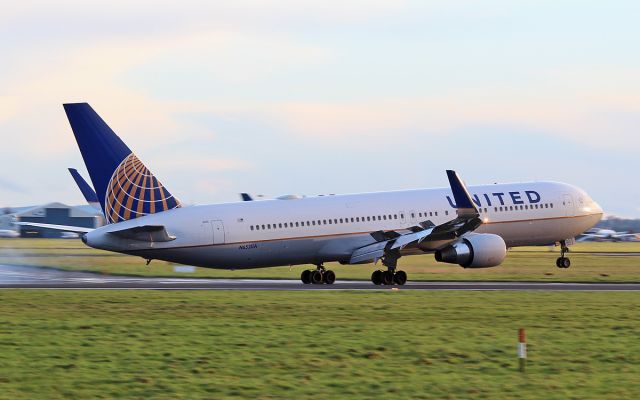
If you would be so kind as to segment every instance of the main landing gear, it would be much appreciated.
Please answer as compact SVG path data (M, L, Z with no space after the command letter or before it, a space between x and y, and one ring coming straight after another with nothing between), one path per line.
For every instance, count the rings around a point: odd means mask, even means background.
M567 247L566 242L565 240L564 240L560 242L561 246L561 255L556 261L556 266L559 268L569 268L571 264L569 257L565 257L565 254L569 252L569 248Z
M371 280L375 285L404 285L407 281L407 276L406 272L397 269L397 261L400 256L399 251L392 251L385 254L382 258L382 264L387 267L387 271L377 270L372 273Z
M319 264L315 270L304 270L301 274L301 281L305 284L333 284L336 279L335 273L331 270L325 270L322 264Z

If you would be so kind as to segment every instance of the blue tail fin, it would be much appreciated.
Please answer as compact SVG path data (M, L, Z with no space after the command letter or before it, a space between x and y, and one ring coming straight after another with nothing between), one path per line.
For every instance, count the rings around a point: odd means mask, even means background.
M168 190L164 187L87 103L63 104L73 131L107 222L112 223L133 219L145 215L180 207L179 201L170 194Z

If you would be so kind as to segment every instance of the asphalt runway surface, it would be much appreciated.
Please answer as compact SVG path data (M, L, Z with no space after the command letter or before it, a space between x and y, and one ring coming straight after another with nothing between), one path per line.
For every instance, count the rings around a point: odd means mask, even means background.
M543 290L558 291L640 291L640 283L561 283L539 282L409 282L403 286L376 286L367 281L337 281L332 285L305 285L297 280L229 279L166 278L158 277L136 277L109 275L86 272L66 271L48 268L6 265L0 265L0 289L94 289L98 290L113 289L181 290L361 290L388 290L392 289L409 290L470 290L481 291L498 290L521 291Z

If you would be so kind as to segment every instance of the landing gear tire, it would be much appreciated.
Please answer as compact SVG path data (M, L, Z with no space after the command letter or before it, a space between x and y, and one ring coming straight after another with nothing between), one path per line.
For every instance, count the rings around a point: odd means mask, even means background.
M394 274L392 271L388 270L389 271L384 271L382 275L382 283L385 285L393 285L394 281Z
M383 271L379 270L377 270L372 273L371 278L372 283L376 285L381 285L382 283L382 279Z
M398 271L394 274L394 278L393 279L396 284L401 286L405 284L407 281L407 276L406 272L402 271Z
M323 275L323 282L330 285L334 283L336 279L336 277L335 273L331 270L326 270Z
M301 274L301 280L303 284L310 284L311 282L311 275L313 271L311 270L304 270Z
M311 283L314 284L319 284L323 283L323 274L321 270L315 270L311 271Z
M569 268L571 264L570 259L566 257L559 257L556 261L556 266L559 268Z

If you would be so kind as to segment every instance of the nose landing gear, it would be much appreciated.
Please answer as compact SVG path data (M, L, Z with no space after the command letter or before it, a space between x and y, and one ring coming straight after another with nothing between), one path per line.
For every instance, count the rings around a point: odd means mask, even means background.
M567 245L565 240L564 240L560 242L561 246L561 255L556 261L556 266L559 268L569 268L571 264L569 257L565 257L565 254L569 252L569 249Z

